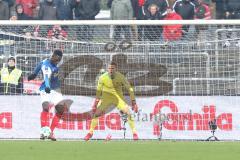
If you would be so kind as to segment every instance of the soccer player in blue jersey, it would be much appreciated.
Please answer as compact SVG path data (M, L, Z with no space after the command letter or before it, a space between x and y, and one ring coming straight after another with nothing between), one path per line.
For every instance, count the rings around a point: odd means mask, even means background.
M42 110L40 118L41 122L41 127L45 127L49 125L47 119L48 121L48 115L51 104L52 105L56 106L55 107L56 112L54 116L50 125L51 133L49 137L48 138L54 141L56 141L56 139L53 133L54 129L57 127L58 123L66 109L68 109L66 104L59 104L59 102L63 100L63 97L60 91L59 69L58 66L57 66L61 60L63 56L63 52L60 50L54 50L52 55L50 59L46 59L40 62L36 67L34 71L35 72L28 76L28 81L32 80L36 78L40 71L43 75L44 80L40 87L40 92L42 104ZM42 135L40 135L40 139L44 140L46 138Z

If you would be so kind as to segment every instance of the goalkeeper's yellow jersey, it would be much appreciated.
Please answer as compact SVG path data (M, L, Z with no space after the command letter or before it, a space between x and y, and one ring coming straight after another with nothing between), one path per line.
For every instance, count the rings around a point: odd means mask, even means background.
M133 89L127 80L124 75L119 72L115 72L113 78L111 78L107 71L106 73L105 73L99 77L97 88L97 90L96 97L100 99L106 97L104 96L109 96L109 94L111 94L120 98L124 98L123 93L123 89L124 87L128 90L131 100L135 100L135 97Z

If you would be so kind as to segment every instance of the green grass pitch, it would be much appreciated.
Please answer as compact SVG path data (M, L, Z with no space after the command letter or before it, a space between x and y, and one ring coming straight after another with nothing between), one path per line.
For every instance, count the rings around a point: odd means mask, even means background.
M0 143L0 160L126 160L130 159L135 160L236 160L240 158L240 142L188 142L158 141L136 141L138 142L130 141L91 141L87 142L79 141L59 141L55 142L47 141L5 141L1 140Z

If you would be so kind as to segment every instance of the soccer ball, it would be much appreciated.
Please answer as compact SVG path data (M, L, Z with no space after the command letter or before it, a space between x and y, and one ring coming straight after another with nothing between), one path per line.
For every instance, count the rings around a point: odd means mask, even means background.
M46 126L47 127L42 127L40 133L44 138L48 138L49 137L51 133L51 129L50 128Z

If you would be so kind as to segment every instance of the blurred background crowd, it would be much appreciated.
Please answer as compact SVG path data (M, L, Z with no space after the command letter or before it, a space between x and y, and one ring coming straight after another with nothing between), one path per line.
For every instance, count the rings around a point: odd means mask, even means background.
M168 9L171 9L182 17L182 19L211 19L238 19L240 16L240 0L0 0L0 20L6 20L10 19L15 20L27 20L31 19L46 20L93 20L99 14L100 10L111 10L111 19L152 19L152 20L165 18ZM128 17L124 17L125 12L121 12L122 6L126 6L123 8L130 13ZM153 16L153 12L156 12L155 16Z
M213 19L240 19L240 0L0 0L0 20L90 20L101 19L124 20L130 20L134 19L139 20L194 20L202 19L206 20ZM199 33L205 35L209 35L203 31L208 30L209 26L194 26L194 34L188 34L191 29L191 25L157 26L137 26L133 27L118 25L114 25L112 38L117 41L124 37L124 39L133 39L141 41L146 39L150 41L157 41L162 38L165 41L174 41L181 40L188 35L193 35L193 37L198 37ZM24 29L15 28L16 31L11 31L18 33L22 31L30 36L39 37L45 37L53 39L69 39L70 35L70 31L64 26L56 25L46 29L39 26L24 27ZM92 27L87 25L78 27L73 31L81 34L75 38L83 40L90 40L94 37L93 33L94 31ZM232 35L228 33L226 37L230 37ZM105 14L103 17L103 11Z

